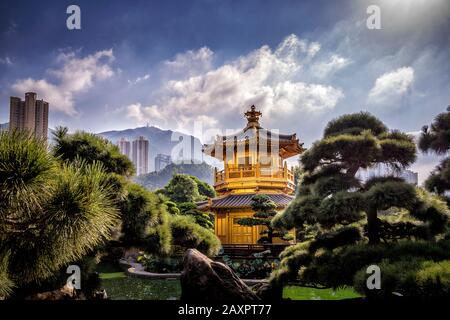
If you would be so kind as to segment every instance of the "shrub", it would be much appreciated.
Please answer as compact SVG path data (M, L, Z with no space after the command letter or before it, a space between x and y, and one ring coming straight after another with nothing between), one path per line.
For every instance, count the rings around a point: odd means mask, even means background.
M144 254L137 257L137 262L141 263L148 272L165 273L169 273L180 272L182 269L182 259L179 257L173 257L169 256L167 257L163 257L156 255L148 254Z
M163 193L173 201L177 203L189 202L193 202L201 200L202 198L199 192L197 183L188 175L184 174L174 174L172 178L167 185L163 188Z
M238 276L242 278L253 279L262 279L268 277L272 271L278 267L279 263L279 259L268 260L259 258L247 260L232 260L227 256L223 256L222 258L225 264L229 266Z
M211 229L214 229L214 224L213 220L208 212L206 212L199 210L195 204L191 202L186 202L178 205L181 214L186 215L192 216L195 219L196 223L203 227Z
M369 290L366 284L367 275L365 267L356 273L354 281L354 287L360 293L365 295L370 298L387 298L399 295L410 297L430 298L431 297L446 297L450 296L450 260L438 262L430 261L425 261L418 259L407 259L394 262L390 262L384 259L379 265L381 272L381 288Z
M214 232L198 225L192 217L188 216L170 216L170 225L172 232L173 241L172 244L181 246L185 248L195 248L203 252L209 256L213 256L217 254L221 246L220 241L215 235Z
M124 200L120 204L122 224L122 236L121 240L128 245L134 245L139 244L146 235L146 229L149 223L152 218L151 203L153 201L151 193L144 188L136 184L129 184L126 188L127 193Z

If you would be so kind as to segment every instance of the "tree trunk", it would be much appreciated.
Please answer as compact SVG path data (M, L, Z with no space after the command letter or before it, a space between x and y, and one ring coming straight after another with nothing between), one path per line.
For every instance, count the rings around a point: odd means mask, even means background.
M381 243L380 242L379 227L379 223L377 215L377 210L372 208L368 210L367 215L368 232L369 244L373 244L373 245Z
M271 245L273 242L273 231L269 226L267 235L268 241Z

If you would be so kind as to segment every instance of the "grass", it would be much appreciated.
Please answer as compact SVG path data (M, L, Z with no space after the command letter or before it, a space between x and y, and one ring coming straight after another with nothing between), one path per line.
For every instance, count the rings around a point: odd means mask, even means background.
M347 287L335 290L331 289L319 289L303 287L295 286L286 286L283 291L283 299L300 300L339 300L357 298L363 297L356 292L351 288Z

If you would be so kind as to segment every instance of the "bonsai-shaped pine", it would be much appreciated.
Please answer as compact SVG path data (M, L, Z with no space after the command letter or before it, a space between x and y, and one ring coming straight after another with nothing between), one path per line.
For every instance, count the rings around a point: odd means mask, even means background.
M271 225L271 221L277 213L276 209L276 205L267 195L259 194L252 197L252 201L251 206L254 213L253 217L249 218L243 218L238 220L238 224L245 226L264 226L263 230L260 231L261 238L257 241L260 243L273 243L273 238L277 237L286 240L291 240L292 236L288 234L288 232L281 228L276 228Z
M411 137L398 131L390 131L380 120L365 112L355 114L345 115L330 122L325 129L323 139L314 143L312 147L303 154L301 160L305 173L296 201L285 211L284 218L290 217L296 227L302 227L306 223L319 223L326 228L333 228L336 224L347 225L359 221L365 216L367 221L367 234L370 244L379 244L382 234L382 223L378 216L380 211L393 207L410 208L415 204L416 195L414 187L397 178L392 177L374 178L362 184L355 175L361 169L366 169L382 164L386 165L394 170L399 170L408 166L416 159L415 145Z
M450 107L449 105L447 112L439 114L434 120L430 127L424 125L419 141L419 148L424 152L433 152L439 155L446 155L450 150ZM440 195L444 195L446 191L450 191L450 157L444 158L425 182L425 186L429 191L434 192ZM450 198L447 198L447 202L450 203Z
M287 280L299 280L305 284L318 284L325 286L353 285L353 277L364 265L382 262L384 252L401 239L413 241L422 240L434 242L445 233L449 214L445 203L430 194L407 183L402 179L391 176L383 177L375 177L363 182L357 178L357 171L382 164L397 170L404 168L411 164L416 158L416 150L412 137L398 131L391 131L379 120L368 113L363 112L342 116L330 122L325 129L323 138L315 143L302 155L301 162L305 171L296 196L287 209L273 219L272 226L301 230L315 226L317 231L314 238L288 248L282 255L281 267L273 276L275 287ZM398 250L404 250L405 256L419 254L417 247L406 245ZM354 247L358 255L352 260L351 253L345 253L344 249ZM393 250L392 259L401 258L400 251ZM422 249L425 257L433 256L432 252ZM389 244L385 247L381 242Z

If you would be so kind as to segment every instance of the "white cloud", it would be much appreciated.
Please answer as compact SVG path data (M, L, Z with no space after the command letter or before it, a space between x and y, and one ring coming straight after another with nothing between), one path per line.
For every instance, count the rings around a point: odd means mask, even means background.
M352 62L348 59L335 54L333 54L329 59L315 63L312 67L312 72L319 78L325 78L344 68L350 64Z
M135 104L126 108L127 116L141 123L146 122L155 123L155 115L167 120L170 126L182 130L191 127L194 121L203 121L205 126L213 127L220 123L225 126L235 125L231 119L237 113L241 113L252 104L256 104L262 111L266 119L270 120L272 115L288 117L292 115L292 111L313 114L322 113L327 110L333 109L344 95L340 89L327 85L308 83L298 80L305 66L313 60L320 49L320 44L300 39L294 35L290 35L283 40L276 49L272 50L269 46L264 46L247 54L236 58L218 67L214 67L210 64L213 54L210 49L204 48L177 55L174 60L165 63L170 68L169 73L175 68L179 70L184 69L184 74L173 78L164 84L162 93L157 102L145 107L140 104ZM188 61L202 61L200 67Z
M170 71L175 74L182 74L192 76L206 71L212 68L212 64L214 56L213 50L212 52L208 47L203 47L197 50L189 50L183 53L180 53L175 56L173 60L168 60L164 62L165 67Z
M134 103L136 104L131 104L126 107L127 113L127 117L136 120L139 124L143 124L147 122L151 119L153 123L156 119L156 121L165 121L164 117L158 109L156 105L144 106L140 103Z
M135 85L141 82L148 80L150 77L150 75L148 74L144 74L146 75L136 77L136 78L132 80L128 80L128 83L131 85Z
M407 92L414 80L414 69L411 67L403 67L396 70L386 73L382 75L376 79L374 87L370 91L368 97L369 102L374 103L382 103L388 101L393 98L401 96L407 93Z
M3 57L4 58L0 57L0 64L8 65L12 65L13 64L11 59L7 56Z
M48 101L52 110L63 112L69 115L76 115L77 111L75 107L74 98L74 94L83 92L93 87L95 81L99 81L104 80L113 76L114 72L111 67L111 63L114 59L113 51L110 49L96 52L83 58L78 58L74 52L62 53L57 57L57 63L61 64L61 68L48 70L48 74L54 77L55 82L45 79L34 79L30 78L17 80L11 87L18 95L28 91L33 91L37 92L39 96Z

